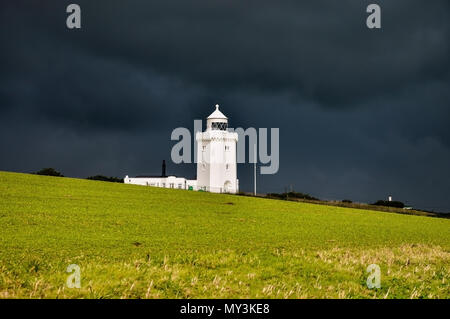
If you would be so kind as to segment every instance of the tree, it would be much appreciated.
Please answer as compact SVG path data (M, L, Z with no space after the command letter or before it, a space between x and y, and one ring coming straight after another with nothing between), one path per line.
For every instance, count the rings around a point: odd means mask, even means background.
M287 193L280 193L282 194L275 193L271 193L267 194L267 197L271 198L284 199L284 200L291 199L296 199L315 200L320 200L316 198L307 194L296 192L289 192Z
M53 168L44 168L34 174L41 175L50 176L65 177L61 173L57 171Z
M87 179L92 180L104 181L111 182L123 183L124 182L122 178L113 177L109 177L101 175L97 175L93 176L87 177Z
M399 208L403 208L405 207L404 203L403 203L399 201L395 201L377 200L373 205L379 206L394 207Z

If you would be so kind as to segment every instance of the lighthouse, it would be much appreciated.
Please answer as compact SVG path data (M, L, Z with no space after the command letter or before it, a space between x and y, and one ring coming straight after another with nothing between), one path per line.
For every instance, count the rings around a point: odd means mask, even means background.
M197 188L200 190L219 193L236 193L239 189L239 182L237 178L236 145L238 138L238 133L228 131L228 119L219 109L219 105L216 105L215 111L207 118L205 131L196 133L197 149Z
M203 132L198 132L195 137L197 142L197 179L188 179L184 177L171 175L166 173L166 164L163 160L161 175L142 175L134 177L125 176L123 183L157 187L204 191L219 193L237 193L239 190L239 181L237 178L237 152L236 152L238 137L237 133L228 131L228 119L219 109L219 105L216 105L216 109L206 120L206 130Z

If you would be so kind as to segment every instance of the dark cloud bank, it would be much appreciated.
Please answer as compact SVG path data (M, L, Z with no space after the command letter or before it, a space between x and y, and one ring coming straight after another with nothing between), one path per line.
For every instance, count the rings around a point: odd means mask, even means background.
M350 199L369 202L391 195L413 206L441 211L450 211L450 90L450 4L449 0L417 1L209 1L78 1L82 9L82 30L68 30L65 25L67 1L5 1L0 4L0 128L0 170L33 171L51 165L67 175L81 177L97 174L120 176L159 172L161 159L169 159L171 147L170 133L176 126L193 127L193 120L206 117L217 102L231 119L231 126L280 127L280 169L277 175L259 177L260 192L283 191L286 186L326 199ZM365 7L372 2L382 6L382 30L370 30L365 27ZM238 172L243 190L252 190L252 167L240 164ZM195 166L168 164L170 173L195 177Z

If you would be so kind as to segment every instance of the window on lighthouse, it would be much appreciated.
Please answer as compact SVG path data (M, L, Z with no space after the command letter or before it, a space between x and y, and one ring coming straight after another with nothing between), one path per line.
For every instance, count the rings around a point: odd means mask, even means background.
M212 122L211 125L212 130L219 130L226 131L227 129L227 123L219 122Z

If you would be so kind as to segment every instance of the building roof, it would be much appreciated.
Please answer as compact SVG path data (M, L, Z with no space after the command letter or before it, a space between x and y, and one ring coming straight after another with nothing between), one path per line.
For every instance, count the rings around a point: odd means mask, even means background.
M216 110L210 115L209 115L207 119L227 119L227 117L219 110L219 106L220 105L216 104Z
M140 175L136 176L131 178L165 178L168 176L154 175Z
M185 178L187 180L192 180L188 178L183 176L171 175L166 176L156 175L137 175L139 176L129 177L130 178L166 178L170 177L181 178Z

